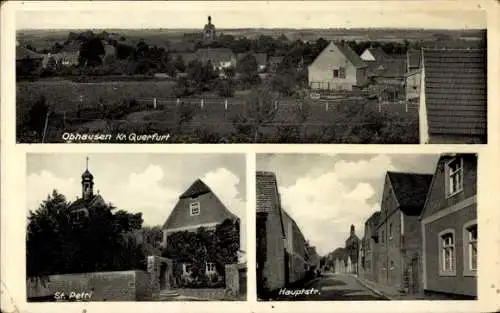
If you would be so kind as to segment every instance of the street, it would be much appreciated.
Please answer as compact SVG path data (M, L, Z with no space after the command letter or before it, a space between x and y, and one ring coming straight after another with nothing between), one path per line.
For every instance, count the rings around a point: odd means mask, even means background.
M294 301L301 300L310 301L333 300L337 301L346 300L352 301L365 300L388 300L374 293L362 285L352 276L341 274L323 273L322 276L306 283L302 286L294 286L293 288L283 289L279 291L275 300L288 301Z

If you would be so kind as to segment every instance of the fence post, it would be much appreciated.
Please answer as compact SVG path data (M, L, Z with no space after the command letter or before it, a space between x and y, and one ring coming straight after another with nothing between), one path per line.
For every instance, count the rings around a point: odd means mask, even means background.
M157 99L155 96L153 99L153 106L155 110L157 107Z
M204 104L204 100L202 97L200 104L201 109L203 110Z
M42 138L42 143L44 143L46 135L48 125L48 121L50 113L51 112L47 112L45 120L44 128Z
M378 101L378 112L381 112L381 100L379 96Z
M278 102L276 99L274 103L275 110L279 109L278 108Z
M326 101L325 104L325 111L328 111L328 101Z
M407 114L408 110L408 101L405 100L405 111Z
M228 101L229 100L225 99L225 108L226 112L228 108Z
M176 103L177 107L180 103L180 98L177 98Z

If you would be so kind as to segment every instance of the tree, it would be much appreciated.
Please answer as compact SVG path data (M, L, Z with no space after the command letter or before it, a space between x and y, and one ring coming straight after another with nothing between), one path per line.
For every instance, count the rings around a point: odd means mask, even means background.
M36 100L30 108L27 115L27 120L26 122L29 129L36 132L40 136L40 140L45 125L45 121L50 110L44 95L41 95L38 100Z
M174 63L175 68L177 71L182 73L185 72L186 68L186 66L181 56L179 55L178 55L175 60Z
M79 66L87 66L91 67L101 65L102 61L101 56L105 54L104 46L99 38L95 37L87 37L83 42L80 49L79 62Z
M242 57L242 58L238 63L236 70L240 75L240 81L245 85L250 86L258 84L260 80L258 73L258 66L257 61L254 55L249 53Z
M138 268L144 265L145 256L140 245L128 235L133 230L140 229L142 222L141 214L129 214L124 211L118 211L117 214L112 214L115 208L110 205L103 204L89 208L89 215L85 218L76 219L75 215L68 211L69 203L63 195L54 190L52 194L44 201L40 205L38 209L29 213L27 231L27 268L28 276L38 276L54 274L100 271L123 270Z
M258 142L260 134L261 128L266 126L273 122L277 111L269 91L265 88L257 88L251 92L245 101L246 112L242 114L238 114L233 121L234 126L237 131L237 135L245 135L244 141Z

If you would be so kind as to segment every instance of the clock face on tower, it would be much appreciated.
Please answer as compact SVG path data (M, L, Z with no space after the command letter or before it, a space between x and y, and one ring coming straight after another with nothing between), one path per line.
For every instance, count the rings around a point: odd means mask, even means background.
M206 30L205 35L207 37L211 37L212 35L212 31L213 30L210 29Z

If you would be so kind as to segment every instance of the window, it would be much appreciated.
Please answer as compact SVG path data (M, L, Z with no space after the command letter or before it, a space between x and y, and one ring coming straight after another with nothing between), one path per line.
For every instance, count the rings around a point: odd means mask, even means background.
M447 230L440 233L439 239L440 247L440 272L439 270L441 276L456 276L456 268L455 264L456 256L455 258L456 253L455 248L455 238L453 230Z
M183 274L184 276L188 276L191 275L192 272L191 265L186 263L181 264L183 265Z
M391 260L390 263L390 270L393 270L394 268L394 261Z
M477 225L476 221L472 221L465 224L464 227L464 276L472 276L476 275L477 269Z
M381 242L384 243L385 241L385 234L383 229L381 232Z
M390 223L389 226L389 240L392 240L392 223Z
M339 76L339 70L338 69L334 69L333 72L333 76L334 78L338 78Z
M448 196L451 196L463 190L463 160L460 158L455 158L447 164L447 173L448 181L447 179L448 184L447 191Z
M216 269L215 264L216 263L208 262L206 264L206 274L208 275L212 275L216 273Z
M345 78L346 76L346 69L342 67L340 67L339 70L339 78Z
M190 215L192 216L201 214L200 213L200 203L198 202L194 202L190 203Z

